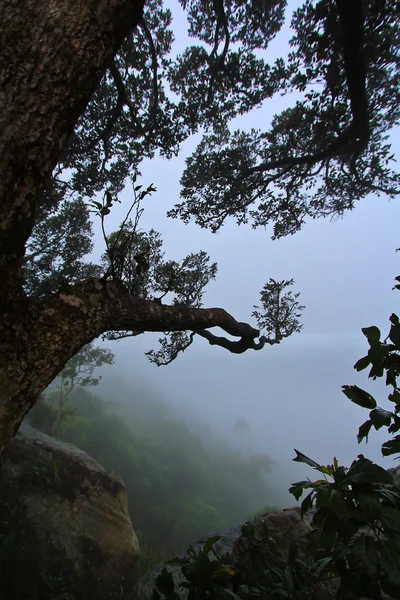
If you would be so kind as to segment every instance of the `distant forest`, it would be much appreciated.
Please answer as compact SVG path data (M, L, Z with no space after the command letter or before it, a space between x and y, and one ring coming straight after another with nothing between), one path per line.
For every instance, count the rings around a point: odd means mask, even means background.
M103 399L78 386L70 395L59 425L57 438L75 445L89 454L105 468L122 476L127 490L131 520L143 550L153 557L161 558L183 551L186 545L214 530L241 523L251 514L270 505L271 491L268 485L268 472L272 463L267 456L258 454L246 456L213 438L208 430L205 442L165 403L156 399L149 402L133 390L129 405L125 399L119 401L117 388L111 399ZM28 424L49 434L58 408L58 390L54 389L43 397L25 419Z

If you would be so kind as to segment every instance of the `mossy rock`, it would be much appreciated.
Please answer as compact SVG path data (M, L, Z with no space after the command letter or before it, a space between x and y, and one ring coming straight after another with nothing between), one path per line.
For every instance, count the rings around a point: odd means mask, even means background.
M85 453L69 444L62 443L25 425L7 447L3 460L0 512L0 597L9 600L55 599L64 600L108 599L113 589L120 586L137 561L139 553L138 543L130 521L125 488L121 478L105 470Z

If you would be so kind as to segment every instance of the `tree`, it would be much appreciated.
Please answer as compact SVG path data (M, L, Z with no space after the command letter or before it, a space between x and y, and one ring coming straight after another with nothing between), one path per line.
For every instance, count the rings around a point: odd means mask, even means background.
M140 160L158 152L167 157L177 153L182 140L202 127L207 134L188 163L182 182L184 203L171 212L216 230L230 214L243 223L251 214L255 225L275 221L275 236L296 231L307 216L340 213L371 191L398 194L398 176L391 169L391 153L385 136L398 117L398 2L323 0L315 6L309 1L294 16L295 50L288 60L269 65L258 54L278 32L284 20L285 0L251 3L241 0L209 2L183 1L188 17L190 35L201 40L173 61L168 54L172 39L170 10L163 10L160 0L150 1L144 14L141 0L86 0L85 9L70 0L28 0L24 3L4 2L0 4L1 91L0 142L0 382L0 453L40 394L82 347L103 334L137 335L146 331L170 332L161 342L161 350L148 356L158 364L168 363L198 335L234 353L278 343L299 328L300 304L293 293L280 294L291 282L268 282L253 316L271 335L261 335L259 329L235 319L221 308L201 308L203 288L216 271L204 253L191 254L181 264L170 260L156 264L161 241L155 232L143 236L127 219L116 234L104 234L111 250L120 250L118 272L115 253L108 252L109 265L104 270L83 260L92 243L87 197L103 222L130 174L138 203L152 189L142 190L135 180ZM274 118L270 132L229 133L229 119L256 106L280 90L303 92L305 100ZM236 341L209 331L218 326ZM104 190L103 202L96 206L95 194ZM255 211L247 209L256 199L261 202Z
M62 417L66 403L72 391L78 386L85 387L98 385L101 376L93 377L94 371L105 364L114 364L114 354L108 349L96 347L91 343L83 347L83 349L70 359L59 375L57 389L57 411L50 432L52 436L57 436L60 421Z

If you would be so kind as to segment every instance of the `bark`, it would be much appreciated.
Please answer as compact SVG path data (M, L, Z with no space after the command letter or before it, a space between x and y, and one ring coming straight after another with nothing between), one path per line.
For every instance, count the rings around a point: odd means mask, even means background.
M21 273L26 242L32 231L37 207L42 198L45 184L56 164L58 156L125 36L141 20L143 4L140 0L1 0L0 5L0 342L0 461L6 443L17 431L23 418L43 391L81 348L106 331L202 331L219 325L229 334L240 338L241 344L257 349L253 340L259 336L258 331L246 324L238 322L222 309L197 309L181 306L167 306L129 296L121 284L95 279L88 279L57 295L38 301L28 298L23 291Z

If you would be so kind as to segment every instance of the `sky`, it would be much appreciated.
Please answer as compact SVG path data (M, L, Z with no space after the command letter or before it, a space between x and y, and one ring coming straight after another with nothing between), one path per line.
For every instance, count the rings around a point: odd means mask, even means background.
M179 182L184 166L184 159L192 153L201 137L196 136L185 143L179 157L170 161L156 158L141 165L142 185L154 184L158 191L145 202L141 226L144 231L153 228L162 233L167 258L178 260L203 248L218 265L218 277L208 286L203 305L224 307L238 320L251 322L251 312L267 279L294 279L304 305L303 330L276 346L236 356L200 338L170 366L157 368L143 354L156 346L159 334L150 334L106 344L116 355L116 366L104 368L103 377L110 385L122 380L133 388L149 390L177 408L193 427L211 426L221 439L227 439L245 452L253 451L267 453L275 463L269 478L281 505L291 506L297 502L285 492L291 483L308 477L319 478L309 467L292 462L295 448L323 464L331 463L334 456L347 467L361 453L386 467L395 466L393 459L381 459L380 446L390 435L372 431L368 444L357 445L357 429L368 417L368 411L351 403L340 390L343 384L355 384L375 394L379 404L387 409L387 391L383 383L368 381L366 371L356 374L352 365L367 352L368 345L361 331L362 326L378 325L386 334L390 313L398 312L399 292L392 290L394 277L400 273L400 254L395 251L399 245L400 203L371 195L341 219L308 221L300 233L275 241L271 241L271 230L255 230L229 221L217 235L166 217L166 212L179 201ZM274 113L280 111L290 98L277 97L261 108L235 122L234 127L267 127ZM115 206L106 224L109 231L115 230L129 208L132 196L128 187L120 196L122 203ZM286 25L267 53L274 58L286 52L289 29ZM183 14L177 2L170 2L176 31L184 30ZM248 421L250 431L239 438L232 433L235 420L243 417ZM104 251L99 226L95 223L96 236L95 257ZM187 38L180 36L173 48L178 52L185 49ZM395 148L399 151L399 132L394 132L392 139ZM288 1L290 11L301 3Z

